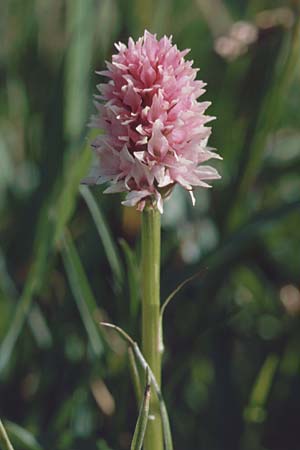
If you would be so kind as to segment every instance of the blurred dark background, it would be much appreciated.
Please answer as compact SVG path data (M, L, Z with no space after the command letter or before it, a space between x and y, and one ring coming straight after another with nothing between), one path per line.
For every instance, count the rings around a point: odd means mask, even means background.
M225 158L218 166L223 178L210 190L198 190L195 209L182 189L175 190L163 217L162 298L166 297L182 280L200 271L200 276L185 287L167 308L165 320L164 394L169 408L176 450L299 450L300 398L300 59L299 0L158 0L1 0L0 11L0 299L0 412L16 449L75 450L87 449L110 450L128 449L137 414L128 368L126 345L113 333L106 333L96 325L102 319L122 325L134 338L139 339L139 213L120 206L121 197L102 195L102 188L79 189L79 181L86 175L90 162L86 124L93 109L92 96L100 78L94 72L103 68L105 59L110 59L115 41L139 37L146 28L160 36L172 34L179 49L191 48L190 54L208 86L203 99L213 101L208 113L217 117L210 142Z

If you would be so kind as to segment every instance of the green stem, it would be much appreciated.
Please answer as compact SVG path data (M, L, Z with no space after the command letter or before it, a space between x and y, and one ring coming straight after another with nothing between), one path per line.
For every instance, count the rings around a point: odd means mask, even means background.
M1 419L0 420L0 445L1 449L6 450L14 450L12 445L9 439Z
M141 266L142 276L142 347L143 353L160 387L161 383L161 356L162 350L160 344L160 214L156 209L150 208L146 208L142 214L142 262ZM164 450L163 442L162 427L159 409L159 403L155 394L151 396L150 413L144 445L144 450Z

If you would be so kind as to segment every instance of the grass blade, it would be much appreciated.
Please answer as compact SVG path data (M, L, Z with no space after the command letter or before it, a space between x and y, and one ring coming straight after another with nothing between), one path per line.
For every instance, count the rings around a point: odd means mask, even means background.
M42 450L41 446L39 444L33 434L28 431L25 429L14 423L6 420L5 424L6 428L16 444L23 449L32 450Z
M86 276L83 267L76 249L69 234L66 231L63 238L62 256L72 292L78 308L87 333L88 335L91 346L95 355L100 356L103 351L103 343L101 338L93 316L97 309L97 305Z
M66 1L66 11L67 27L69 34L69 38L68 49L66 57L65 74L65 97L64 126L67 137L72 143L80 137L87 119L88 104L89 98L89 80L91 73L91 64L93 48L93 40L95 29L95 5L93 0L72 0Z
M131 319L133 320L137 317L140 300L139 294L140 290L139 285L139 270L134 251L130 248L128 244L124 239L120 239L120 244L123 250L125 256L126 262L127 271L129 287L130 305Z
M52 336L42 312L38 304L33 306L29 314L29 325L31 329L32 334L40 348L49 348L52 343ZM18 297L18 291L16 286L9 274L6 266L6 262L0 247L0 281L1 295L7 304L11 303L15 309Z
M80 192L86 203L89 209L94 221L100 237L102 241L104 249L114 277L117 288L120 290L123 280L123 272L122 267L120 262L121 260L119 253L110 232L102 213L93 195L87 186L80 186Z
M276 371L280 361L278 356L274 354L270 354L266 358L256 379L251 394L249 403L245 411L245 417L247 421L255 423L264 421L265 416L265 408L266 404L273 382Z
M5 337L0 347L0 375L7 365L16 342L26 320L31 307L33 297L38 294L45 285L44 281L48 272L51 260L51 253L55 247L59 244L62 233L73 212L75 207L78 188L80 181L86 173L90 164L91 157L91 153L88 143L84 149L65 165L65 170L63 180L58 183L52 194L52 199L47 203L41 212L37 229L33 259L34 263L32 265L23 291Z
M162 318L166 308L170 302L179 291L187 284L203 274L203 271L201 271L189 277L179 284L170 294L166 299L163 304L161 308L161 318Z
M142 397L142 390L141 386L140 375L136 363L133 351L131 347L128 348L129 363L130 371L136 397L138 404L139 404Z
M163 432L164 438L165 450L173 450L173 444L171 432L169 419L166 406L160 389L156 380L150 368L137 344L138 343L134 343L134 348L133 348L136 358L138 359L145 371L148 369L151 377L151 381L154 387L159 403Z
M23 292L16 308L15 314L11 322L7 333L0 346L0 375L7 365L16 342L29 313L33 297L40 289L43 284L46 268L48 264L49 248L49 242L51 242L52 236L52 225L49 221L48 223L42 223L37 239L37 247L35 254L34 262L32 266Z
M1 448L4 450L14 450L12 445L7 434L1 419L0 420L0 440Z
M151 391L151 381L149 371L147 368L146 373L146 383L143 400L140 409L138 419L137 421L133 438L131 445L131 450L141 450L143 445L145 434L149 416L150 401Z
M159 343L159 347L162 353L164 351L163 334L163 319L165 310L168 305L177 293L187 284L192 281L196 278L203 274L203 270L189 277L179 284L170 294L166 299L161 307L160 314L160 330Z
M113 324L109 323L101 322L101 325L115 330L128 344L132 349L135 357L145 372L145 374L148 369L152 385L159 401L160 412L162 421L163 432L164 436L165 450L173 450L173 445L171 432L169 419L166 407L160 388L152 371L150 367L144 357L137 343L121 328Z
M58 245L61 237L64 232L65 227L72 215L74 211L76 204L79 184L88 171L91 163L91 151L89 141L94 134L91 133L86 144L83 149L77 151L76 155L68 156L65 161L65 170L63 179L56 190L60 192L55 192L53 196L53 202L52 213L55 220L55 228L54 241L55 245Z
M250 151L248 153L246 164L240 174L238 184L235 188L235 195L232 207L228 209L229 213L227 225L230 232L239 225L241 210L244 221L247 216L246 212L241 207L244 203L244 197L258 174L264 149L269 134L277 124L284 109L286 96L283 94L288 92L298 73L299 61L300 39L300 19L299 12L290 37L290 47L286 56L285 48L283 54L280 52L272 80L269 87L258 115L256 128L250 145ZM282 56L284 53L284 61Z

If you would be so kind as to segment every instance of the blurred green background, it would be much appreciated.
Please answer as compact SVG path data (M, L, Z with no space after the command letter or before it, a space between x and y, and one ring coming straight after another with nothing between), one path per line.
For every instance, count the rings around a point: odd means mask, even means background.
M115 334L102 331L97 324L101 319L115 322L139 339L139 214L120 205L120 196L103 196L101 188L79 189L79 183L88 171L91 153L87 143L87 121L93 109L92 96L99 79L94 72L101 69L114 50L113 42L139 36L145 28L160 35L172 34L179 49L191 48L191 56L208 86L204 99L213 101L208 113L217 117L210 142L225 158L218 166L223 178L210 190L198 190L195 209L184 191L176 188L163 216L162 299L181 281L199 271L201 275L182 290L167 309L165 323L164 392L169 409L176 450L299 450L300 384L300 60L299 0L158 0L1 0L0 11L0 299L0 412L16 449L78 450L82 449L115 450L128 449L137 414L128 368L126 346Z

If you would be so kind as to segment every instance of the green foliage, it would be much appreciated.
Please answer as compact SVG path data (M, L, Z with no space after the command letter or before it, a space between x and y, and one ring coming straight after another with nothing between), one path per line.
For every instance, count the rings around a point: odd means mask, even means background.
M114 283L118 290L121 288L123 280L123 275L122 270L121 259L108 227L96 201L93 196L88 187L84 186L80 188L81 194L85 200L91 213L101 240L103 244L107 259L111 267L114 277Z
M6 424L6 428L11 437L12 441L14 442L17 449L20 448L28 450L42 450L42 448L39 444L35 438L33 434L14 423L7 421Z
M149 374L149 370L146 373L146 383L143 400L141 404L139 414L134 433L131 445L131 450L141 450L143 445L148 419L149 421L149 409L150 405L151 387L151 380Z
M101 70L113 51L113 42L139 36L145 27L160 34L172 34L179 48L191 47L191 56L208 86L204 99L213 101L209 113L216 117L210 142L225 158L217 165L222 177L209 192L198 190L194 209L185 193L177 189L167 204L163 220L161 298L179 297L164 313L164 394L170 415L175 449L236 450L298 450L296 418L300 410L300 395L298 390L300 293L299 284L300 250L300 203L299 176L300 170L299 7L295 1L249 1L167 0L160 1L114 0L23 1L1 0L0 99L0 412L15 449L78 450L89 448L124 450L129 448L138 412L129 379L127 348L117 334L100 330L98 321L118 323L139 341L140 288L139 269L139 214L121 206L119 196L104 196L100 188L78 188L91 163L90 138L86 125L93 110L92 95L101 79L93 71ZM257 35L253 42L243 46L234 33L237 21L249 21ZM179 282L200 271L201 276L180 290ZM137 382L143 372L133 364Z
M91 347L96 357L100 357L103 351L103 343L99 333L99 328L96 324L96 315L97 305L84 271L79 257L71 238L67 232L65 232L63 239L62 257L72 292L88 335Z
M14 450L11 443L6 431L3 424L1 420L0 421L0 440L1 448L3 448L5 450Z

